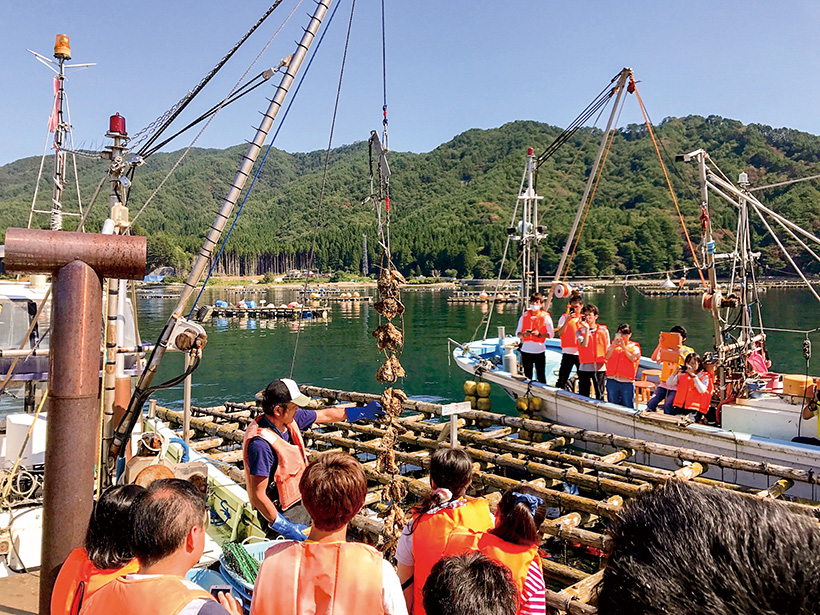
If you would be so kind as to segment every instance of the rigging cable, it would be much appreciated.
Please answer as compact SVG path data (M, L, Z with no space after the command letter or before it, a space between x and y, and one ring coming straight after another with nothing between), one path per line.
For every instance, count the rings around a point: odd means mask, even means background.
M382 56L383 90L383 134L384 148L389 149L388 137L387 96L386 58L386 39L385 16L385 0L381 0L381 7L382 35Z
M328 20L326 26L313 49L312 54L291 97L268 147L258 166L247 191L239 207L229 230L226 234L216 254L189 313L188 318L190 319L207 285L208 281L218 266L219 258L224 250L258 178L269 154L284 123L306 77L310 70L313 61L321 45L325 35L332 21L339 4L337 4Z
M137 213L130 221L128 225L128 229L133 228L133 224L142 213L175 171L216 116L217 113L224 107L224 103L239 89L242 82L250 71L256 64L284 27L301 4L303 0L300 0L259 53L233 87L218 109L210 116L207 122L200 130L169 171L145 202ZM275 6L279 4L283 0L278 0ZM132 172L136 167L132 167Z
M563 281L566 281L569 270L575 253L579 245L582 231L594 200L598 185L602 177L604 168L616 131L614 126L610 133L604 154L598 169L598 173L591 193L588 201L585 207L584 215L577 233L575 237L575 242L566 264L564 271ZM622 99L621 107L618 111L618 115L615 122L616 127L619 120L625 99Z
M327 148L325 156L323 173L319 199L317 206L317 218L313 233L310 251L308 257L309 270L312 270L315 262L315 251L318 233L321 224L323 199L326 187L331 150L343 80L355 7L355 0L351 4L351 9L337 88ZM289 377L293 377L301 330L302 311L300 310ZM306 275L303 297L307 295L308 285L310 278ZM334 9L334 15L336 9L342 3L338 3Z
M154 133L136 154L144 157L146 151L154 142L168 127L185 108L201 91L207 84L231 58L254 32L271 14L281 4L282 0L276 0L259 19L203 79L190 91L168 112L134 135L131 140L132 144L136 144L144 137ZM155 126L162 121L162 126L157 129Z
M691 239L687 228L676 196L672 187L666 167L661 156L651 123L650 122L640 95L633 78L631 82L648 130L654 147L659 159L660 164L670 192L673 202L675 206L690 250L700 278L705 289L709 287L704 277Z

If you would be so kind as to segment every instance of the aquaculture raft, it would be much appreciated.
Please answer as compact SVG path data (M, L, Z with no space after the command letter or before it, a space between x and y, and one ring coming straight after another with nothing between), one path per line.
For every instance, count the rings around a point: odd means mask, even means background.
M788 499L788 489L797 481L818 484L818 475L792 468L715 455L529 419L470 410L459 415L458 442L471 456L475 467L471 496L487 498L493 511L503 491L524 479L536 490L550 508L549 518L541 525L544 576L548 586L547 602L551 609L574 614L594 614L599 587L611 543L606 531L610 520L616 516L626 500L673 478L728 489L752 499L779 498L794 512L820 517L818 502ZM370 486L365 510L353 520L352 526L362 540L380 545L384 509L379 495L392 476L376 471L385 429L381 424L355 424L344 422L315 426L303 434L312 456L327 450L342 450L357 456L364 465ZM450 423L440 423L441 405L407 399L403 416L393 419L399 433L393 451L400 468L399 479L410 493L406 507L429 492L429 458L436 448L449 445ZM245 481L240 469L243 428L259 410L255 404L228 404L212 408L194 408L191 426L200 439L191 444L221 464L237 483ZM729 482L708 479L702 476L709 464L722 468L756 472L770 477L770 488L758 492ZM305 386L301 390L327 404L339 401L365 403L381 396ZM637 458L650 458L655 459L676 459L687 465L673 471L635 462ZM182 423L182 413L158 407L156 416L176 426ZM608 454L598 455L578 450L589 444L609 449Z
M327 319L330 314L330 306L281 307L267 305L262 307L252 308L243 308L231 306L226 307L202 306L197 313L197 321L204 322L216 317L231 318L274 319L291 319L306 318Z
M485 291L454 291L453 295L447 298L448 303L507 303L519 303L521 300L518 292L513 292L489 293Z

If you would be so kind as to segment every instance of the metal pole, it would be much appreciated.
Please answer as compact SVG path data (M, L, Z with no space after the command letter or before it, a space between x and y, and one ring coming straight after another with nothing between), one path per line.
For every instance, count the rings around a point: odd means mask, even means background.
M214 222L209 231L203 246L195 261L173 312L161 333L147 366L140 378L124 418L114 433L110 454L113 458L121 453L123 443L130 433L141 411L146 391L152 382L169 342L171 334L177 322L182 319L183 312L213 254L214 249L228 220L275 119L324 17L332 0L318 0L314 13L289 63L276 92L248 149Z
M188 375L184 381L184 385L183 428L183 439L187 444L190 440L191 401L192 375ZM184 360L185 370L187 371L191 361L190 354L186 353L184 356Z
M101 280L92 268L82 261L76 260L61 268L54 277L51 351L49 361L49 401L46 440L42 546L39 611L41 615L49 615L52 588L60 567L72 550L83 543L93 504L94 468L96 457L96 436L98 429L99 344L102 318L102 291Z
M60 58L59 63L57 101L56 105L57 113L57 124L55 128L54 145L55 152L52 203L50 225L50 230L62 230L62 210L61 197L64 185L64 160L63 145L65 126L63 119L63 111L65 70L64 69L65 59Z
M600 143L597 154L590 172L583 196L581 200L554 277L554 282L560 281L561 273L566 263L573 239L577 231L584 208L591 192L596 174L602 158L604 149L611 129L616 117L627 80L632 74L631 68L624 68L616 85L613 90L616 94L616 99L609 117L608 122ZM548 310L552 297L552 293L550 293L544 310Z

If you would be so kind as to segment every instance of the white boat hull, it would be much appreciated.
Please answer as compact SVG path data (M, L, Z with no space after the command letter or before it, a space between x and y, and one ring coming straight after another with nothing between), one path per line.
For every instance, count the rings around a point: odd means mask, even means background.
M485 381L498 385L514 398L529 395L543 399L542 416L549 421L578 428L741 459L790 467L807 471L820 472L820 447L792 442L788 439L777 438L676 420L658 413L641 411L588 398L550 386L515 377L497 366L492 369L479 369L480 375ZM728 468L710 467L705 476L764 490L778 479L764 474L740 471ZM457 349L453 353L454 360L466 373L475 374L480 363L477 358ZM789 412L781 407L790 405L783 401L779 410L780 416L768 421L779 424L792 424L796 435L799 421L793 417L799 414L801 407L797 405ZM816 499L820 489L800 481L786 492L791 496ZM489 358L489 348L498 347L498 340L490 339L467 345L478 357ZM677 459L655 455L651 457L651 465L675 469L680 466ZM817 418L799 424L803 436L817 435ZM635 462L649 464L649 455L640 451L636 453ZM745 410L753 411L755 400L743 400L747 402ZM732 408L730 412L738 423L738 409ZM548 354L557 354L556 347L548 348ZM588 448L595 451L598 447L589 443Z

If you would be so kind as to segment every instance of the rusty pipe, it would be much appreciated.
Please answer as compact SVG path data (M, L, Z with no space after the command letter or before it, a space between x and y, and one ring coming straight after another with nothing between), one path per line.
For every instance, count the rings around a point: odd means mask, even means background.
M99 276L126 279L143 279L145 274L146 250L146 237L135 236L108 235L34 229L8 228L5 237L5 267L9 273L35 273L54 274L70 262L81 260L93 269Z
M93 504L94 474L98 425L98 404L101 326L102 320L102 282L93 268L81 260L73 260L57 271L53 281L53 310L49 365L49 400L46 436L43 525L39 609L41 615L49 614L53 584L60 567L72 550L83 543Z

